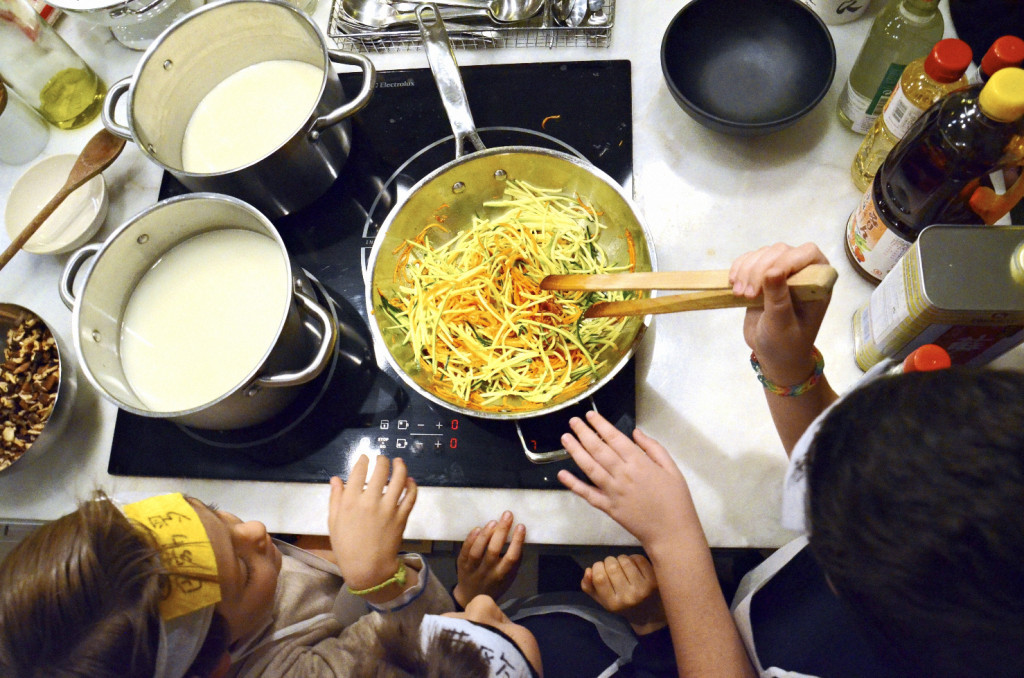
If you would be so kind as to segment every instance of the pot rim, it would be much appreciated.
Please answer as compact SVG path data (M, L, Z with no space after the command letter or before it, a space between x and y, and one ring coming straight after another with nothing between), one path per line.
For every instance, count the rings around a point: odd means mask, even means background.
M136 415L152 418L174 419L187 417L215 406L251 385L259 376L260 370L276 346L284 329L291 306L294 302L294 274L291 259L282 237L271 221L261 212L247 202L229 195L209 192L196 192L167 198L147 207L130 218L107 237L93 256L80 288L72 313L72 339L81 372L95 389L118 407ZM106 388L95 375L81 347L82 338L81 317L84 297L91 281L96 264L116 240L142 219L171 205L196 200L212 200L230 203L250 213L268 229L269 233L283 255L289 288L292 292L279 320L274 340L251 371L231 389L215 399L188 409L175 411L160 411L140 408L125 402ZM134 285L125 298L127 302L134 290ZM123 317L123 308L122 317L117 319L119 330ZM209 229L205 233L222 229ZM185 241L181 240L171 248Z
M316 105L301 125L272 152L245 165L227 170L206 173L190 172L181 168L170 166L155 156L150 150L138 137L135 130L134 99L134 89L145 67L157 51L173 32L192 19L227 5L252 4L274 5L286 9L299 17L312 29L313 33L318 39L321 51L323 73L319 90L316 100L319 104L327 87L328 77L334 73L331 63L330 52L325 35L313 19L294 5L284 0L214 0L179 17L148 46L138 61L127 85L127 99L125 109L127 120L127 128L131 133L131 140L149 159L163 169L179 177L194 178L201 179L235 174L263 162L274 155L284 146L297 137L307 133L317 118ZM116 83L109 89L114 89L120 83Z
M639 208L621 185L606 173L586 160L561 151L531 146L503 146L484 149L459 156L431 172L409 189L403 200L392 208L374 239L365 274L365 300L373 344L381 346L387 362L405 384L427 399L447 409L469 416L486 419L515 421L548 415L571 406L589 397L615 377L631 359L652 321L651 313L644 316L629 347L623 351L616 364L600 379L592 383L582 392L564 401L520 412L499 412L483 411L462 406L444 399L419 385L396 360L384 339L375 312L373 279L386 235L411 197L436 178L452 169L492 155L511 154L536 154L548 156L567 162L603 181L619 195L630 208L645 239L652 271L658 270L656 253L650 232Z

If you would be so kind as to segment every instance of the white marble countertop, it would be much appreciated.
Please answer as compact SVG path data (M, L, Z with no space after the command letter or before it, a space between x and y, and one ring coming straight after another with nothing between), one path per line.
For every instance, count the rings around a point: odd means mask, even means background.
M708 131L686 116L671 98L660 70L660 43L665 27L684 2L663 0L619 0L608 48L513 48L457 52L462 65L628 58L633 66L634 194L648 222L662 270L727 268L736 254L773 242L816 242L841 273L818 343L826 358L826 373L837 390L847 389L861 374L854 361L851 316L873 288L854 273L843 254L843 224L859 197L849 177L849 165L862 137L842 129L835 116L836 100L877 7L852 23L831 27L839 59L834 83L820 106L795 126L764 138L733 138ZM751 371L741 333L742 309L658 316L638 354L638 425L668 446L686 476L712 547L773 547L792 536L779 526L779 496L786 459L769 418L760 387ZM325 534L328 485L111 476L106 471L116 411L80 377L73 419L59 449L0 475L0 520L50 520L72 509L76 501L98 487L112 493L186 491L242 516L262 520L274 532ZM633 538L611 521L566 491L422 488L408 524L408 539L460 540L468 530L510 508L526 523L531 542L563 544L632 544ZM67 257L20 254L0 273L0 300L19 303L36 311L66 339L70 339L70 314L58 298L57 281ZM102 239L132 215L156 201L161 172L130 142L121 157L104 173L110 189L110 213L96 240ZM141 54L120 46L106 29L67 15L58 28L109 84L130 74ZM101 125L98 120L83 129L67 132L54 129L44 155L77 151ZM427 66L421 50L370 56L379 70ZM24 167L0 166L0 208ZM321 0L314 15L326 32L329 0ZM1003 360L1022 361L1019 350Z

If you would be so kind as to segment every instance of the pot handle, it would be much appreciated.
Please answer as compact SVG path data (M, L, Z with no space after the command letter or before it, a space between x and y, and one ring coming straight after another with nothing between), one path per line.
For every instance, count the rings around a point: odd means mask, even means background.
M363 83L359 92L352 100L329 113L315 120L309 133L311 140L315 141L319 136L320 131L341 121L357 112L366 106L369 101L376 83L376 70L371 61L364 55L337 50L328 50L329 59L333 62L358 66L363 74Z
M477 151L486 150L485 146L480 138L469 106L466 92L450 41L439 11L435 5L431 3L417 6L416 15L427 58L431 69L455 138L455 159L465 155L465 144L468 140ZM432 18L425 17L427 10L433 14Z
M116 105L121 97L128 89L131 84L131 75L114 83L109 89L104 99L101 114L102 123L106 129L117 136L130 141L132 140L132 134L128 127L121 125L114 120L114 113Z
M63 270L58 285L58 290L61 300L69 310L73 310L75 301L73 289L76 275L88 257L95 255L102 248L102 243L96 243L83 247L71 254Z
M570 459L571 457L565 449L560 449L544 452L534 452L530 450L518 420L515 423L517 433L523 450L529 461L535 464L545 464ZM589 398L592 411L598 412L596 402L592 396Z
M260 377L253 382L254 386L273 388L293 386L303 384L313 380L323 371L332 356L337 339L338 329L337 324L333 316L329 313L316 301L297 288L294 293L295 298L306 311L317 318L325 330L317 352L310 364L299 370Z

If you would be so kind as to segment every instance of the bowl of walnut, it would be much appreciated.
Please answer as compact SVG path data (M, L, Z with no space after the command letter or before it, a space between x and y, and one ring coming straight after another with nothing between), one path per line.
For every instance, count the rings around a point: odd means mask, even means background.
M3 347L3 361L0 365L0 474L7 472L20 460L40 457L60 435L69 418L76 382L71 370L62 357L67 355L60 341L41 318L27 308L12 303L0 303L0 341Z

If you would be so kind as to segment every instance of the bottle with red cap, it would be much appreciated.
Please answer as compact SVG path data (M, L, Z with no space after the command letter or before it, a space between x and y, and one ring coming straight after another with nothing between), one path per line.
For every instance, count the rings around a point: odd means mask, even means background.
M971 48L962 40L952 38L938 41L927 56L913 61L905 68L896 87L880 115L863 141L853 161L851 172L854 183L861 192L865 191L888 153L930 106L948 94L967 87L969 83L965 73L973 58Z
M925 344L910 352L902 362L887 371L891 374L932 371L949 368L951 364L951 359L948 352L940 346L935 344Z
M993 73L1003 68L1010 67L1020 67L1024 60L1024 40L1014 35L1006 35L995 40L982 59L979 70L979 80L983 82L987 81Z
M1021 121L1024 116L1024 69L1004 68L996 72L981 88L971 87L950 94L926 111L886 157L861 201L848 220L846 227L846 251L856 271L868 280L879 282L916 240L922 230L932 224L971 223L957 218L957 206L971 198L981 179L1002 166L1010 158L1016 157ZM998 209L992 210L991 215L1013 206L1013 195L1002 194Z

